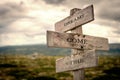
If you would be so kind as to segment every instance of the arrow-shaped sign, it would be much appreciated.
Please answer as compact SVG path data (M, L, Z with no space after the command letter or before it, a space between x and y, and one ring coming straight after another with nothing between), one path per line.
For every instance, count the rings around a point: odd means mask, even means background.
M96 54L94 48L93 50L89 50L85 51L82 53L77 53L77 55L73 55L67 56L63 58L57 59L56 62L56 72L62 72L66 71L75 70L83 68L94 67L98 65L98 58Z
M87 35L83 35L75 33L62 33L50 31L47 31L47 45L50 47L58 47L65 48L80 49L91 49L95 48L97 50L108 50L109 49L108 40L107 38L95 37Z
M93 9L93 5L91 5L83 9L78 11L75 13L73 14L75 15L69 16L66 18L60 21L55 24L55 30L60 32L64 32L70 30L79 26L80 25L82 25L91 21L94 20L94 14Z

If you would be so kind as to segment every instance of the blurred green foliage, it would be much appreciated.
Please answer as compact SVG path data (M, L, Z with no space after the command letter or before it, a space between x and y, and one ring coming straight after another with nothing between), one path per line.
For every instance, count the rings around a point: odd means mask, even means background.
M49 56L39 55L35 56L31 55L1 55L0 58L0 80L73 80L72 71L71 72L67 72L57 73L55 71L55 63L56 59L60 58L62 56ZM120 75L119 77L120 71L120 56L99 56L99 65L95 67L91 68L85 69L85 80L120 80Z

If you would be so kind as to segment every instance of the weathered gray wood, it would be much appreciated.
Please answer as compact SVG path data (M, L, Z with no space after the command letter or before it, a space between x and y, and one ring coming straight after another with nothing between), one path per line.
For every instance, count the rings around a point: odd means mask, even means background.
M91 49L95 48L97 50L108 50L109 49L108 40L107 38L95 37L87 35L83 35L75 33L62 33L50 31L47 31L47 45L50 47L60 47L65 48L80 49Z
M76 51L79 53L76 53L76 55L73 55L62 58L56 60L56 72L62 72L66 71L77 70L83 68L94 67L98 65L97 60L98 62L97 57L95 53L95 49L91 50L85 50L84 53L80 53L78 52L80 51Z
M74 8L70 10L70 16L74 15L76 12L82 10L78 8Z
M84 69L81 69L73 71L73 76L74 74L73 79L74 80L85 80L85 79L84 75L85 77L85 73Z
M73 73L73 79L76 80L85 80L85 71L83 67L82 69L74 70ZM71 32L74 33L78 33L83 34L82 31L82 26L79 26L79 27L72 30ZM81 54L79 55L84 54L84 50L82 49L80 50L76 49L72 49L72 54L75 55L76 53L80 53ZM73 13L75 12L71 10L70 14L71 13Z
M60 21L55 24L55 30L61 32L65 32L74 28L79 27L77 26L82 25L89 22L94 20L94 14L93 9L93 5L92 5L88 6L88 7L81 10L79 10L72 15L67 17L67 18L64 19Z

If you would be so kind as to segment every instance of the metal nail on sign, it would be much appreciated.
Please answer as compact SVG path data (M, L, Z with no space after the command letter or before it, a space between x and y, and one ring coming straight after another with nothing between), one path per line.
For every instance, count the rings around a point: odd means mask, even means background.
M74 28L79 27L77 26L82 25L89 22L94 20L94 14L93 9L93 5L91 5L83 9L78 11L75 13L73 14L75 15L69 16L66 18L60 21L55 24L55 30L61 32L65 32Z
M107 38L95 37L87 35L83 35L76 33L62 33L50 31L47 31L47 45L50 47L58 47L65 48L80 49L91 49L95 48L97 50L108 50L109 49L108 40Z

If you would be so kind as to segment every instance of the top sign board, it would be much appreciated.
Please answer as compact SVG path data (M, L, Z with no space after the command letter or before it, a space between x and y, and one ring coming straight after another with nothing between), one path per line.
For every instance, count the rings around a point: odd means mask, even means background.
M94 20L94 16L93 5L91 5L83 9L78 11L74 14L72 16L68 16L68 17L60 21L55 24L55 30L61 32L65 32L77 27L81 25L89 22L93 20Z

